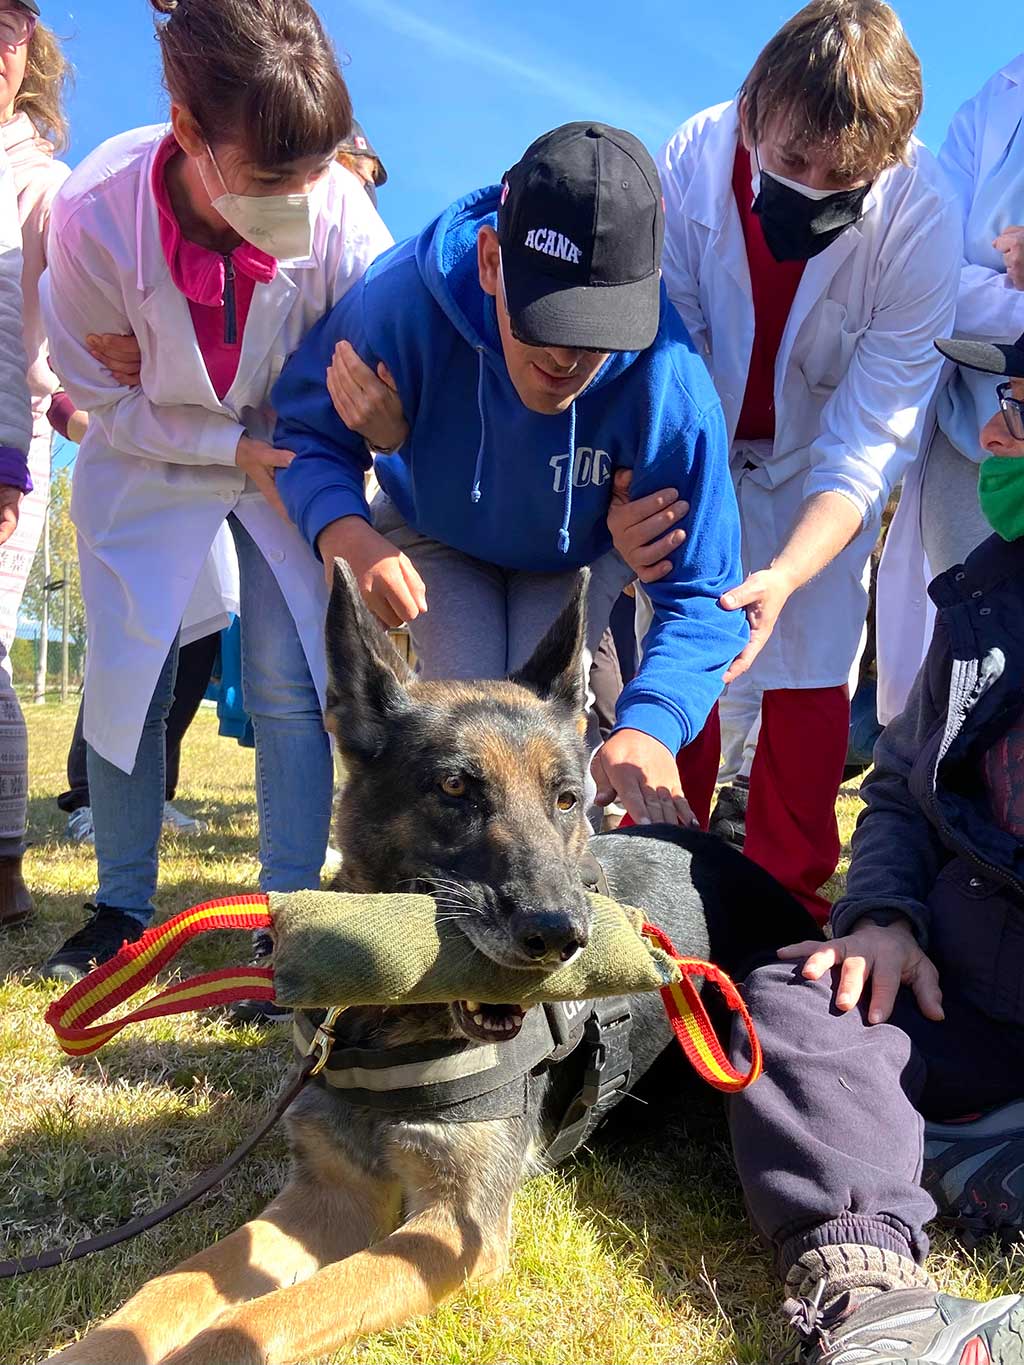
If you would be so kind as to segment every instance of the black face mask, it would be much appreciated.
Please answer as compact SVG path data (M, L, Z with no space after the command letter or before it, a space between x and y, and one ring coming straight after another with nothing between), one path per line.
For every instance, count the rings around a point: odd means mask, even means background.
M760 217L766 243L778 262L809 260L823 251L862 216L864 203L871 187L870 183L855 189L839 191L821 199L813 200L777 180L768 172L761 171L759 192L752 209Z

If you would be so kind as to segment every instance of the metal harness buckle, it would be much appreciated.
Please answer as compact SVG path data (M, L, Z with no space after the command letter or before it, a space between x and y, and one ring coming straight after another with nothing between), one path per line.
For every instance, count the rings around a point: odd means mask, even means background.
M306 1075L310 1078L317 1075L326 1065L335 1041L335 1029L339 1018L346 1007L331 1007L326 1013L311 1041L306 1056L316 1054L316 1060Z

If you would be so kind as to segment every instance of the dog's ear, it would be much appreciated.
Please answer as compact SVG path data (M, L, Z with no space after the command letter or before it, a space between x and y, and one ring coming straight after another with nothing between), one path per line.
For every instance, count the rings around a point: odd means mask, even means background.
M371 761L384 749L391 726L411 705L404 685L413 678L412 672L396 652L374 616L365 605L350 567L340 558L334 564L333 585L328 608L325 634L327 665L327 720L343 754L352 760Z
M531 689L543 699L551 701L574 714L582 713L585 705L585 691L582 666L582 657L585 638L587 589L589 582L589 569L582 569L577 575L569 600L528 661L510 680Z

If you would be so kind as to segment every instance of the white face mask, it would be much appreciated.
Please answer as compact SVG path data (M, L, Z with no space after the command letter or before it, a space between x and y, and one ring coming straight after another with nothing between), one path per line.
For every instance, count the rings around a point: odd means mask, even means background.
M206 181L201 162L197 163L200 175L213 207L230 226L246 241L278 260L299 260L308 258L312 254L313 236L313 213L310 194L247 196L229 193L211 149L207 146L207 150L221 185L222 193L215 197Z
M799 182L783 177L775 172L763 171L760 162L759 154L755 151L755 163L757 167L757 171L752 179L752 187L755 200L760 192L760 177L762 173L771 177L772 179L812 201L818 202L827 199L837 191L826 189L815 189Z

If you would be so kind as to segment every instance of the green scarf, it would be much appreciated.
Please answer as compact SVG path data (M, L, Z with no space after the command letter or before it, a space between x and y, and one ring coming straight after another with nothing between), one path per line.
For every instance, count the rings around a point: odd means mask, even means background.
M986 459L980 466L978 490L981 509L992 529L1004 540L1011 541L1024 537L1024 456L1013 457L996 456Z

